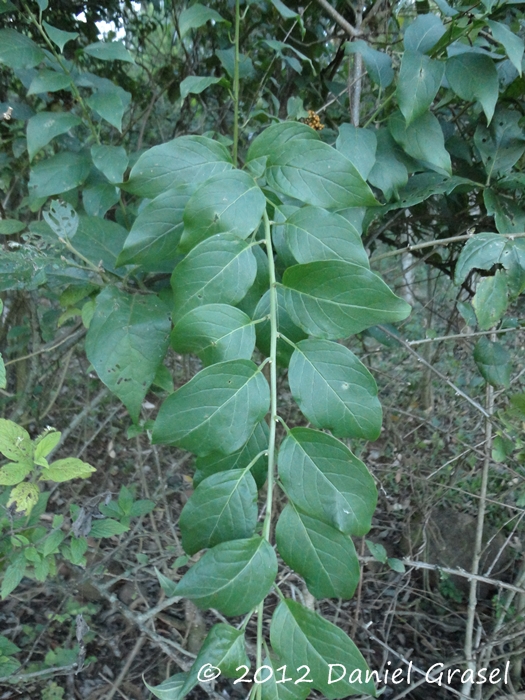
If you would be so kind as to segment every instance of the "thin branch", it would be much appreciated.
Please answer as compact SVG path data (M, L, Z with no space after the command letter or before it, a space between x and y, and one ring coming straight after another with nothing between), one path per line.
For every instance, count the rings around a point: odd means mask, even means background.
M354 27L331 6L328 0L316 0L332 19L336 21L343 30L350 36L354 38L360 36L361 32Z
M435 342L459 339L466 339L494 334L501 334L511 332L520 331L525 329L521 327L515 328L507 328L496 330L475 332L466 334L457 334L441 336L433 338L429 338L411 341L407 341L408 345L412 346Z

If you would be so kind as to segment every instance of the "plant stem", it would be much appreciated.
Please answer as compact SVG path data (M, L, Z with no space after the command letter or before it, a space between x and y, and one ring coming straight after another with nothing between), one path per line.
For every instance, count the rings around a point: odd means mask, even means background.
M277 339L278 335L277 320L277 297L275 267L273 256L273 251L269 218L266 211L263 216L269 271L270 315L270 353L269 357L270 373L270 415L268 457L268 470L266 508L265 518L263 523L262 534L265 539L269 541L271 527L275 463L275 447L277 416ZM262 665L264 600L258 606L257 627L257 669ZM258 685L256 690L255 697L260 700L263 686Z
M234 48L235 52L234 63L233 93L234 101L234 113L233 136L233 161L235 166L237 166L238 160L238 132L239 110L239 46L240 24L240 0L236 0L235 9L235 27Z

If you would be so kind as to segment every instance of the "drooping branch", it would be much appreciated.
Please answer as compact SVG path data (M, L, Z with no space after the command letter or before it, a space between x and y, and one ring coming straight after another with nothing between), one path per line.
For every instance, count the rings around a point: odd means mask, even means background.
M332 6L327 0L317 0L317 1L325 11L329 14L332 19L336 21L339 25L350 37L354 38L360 36L361 32L357 29L351 24L341 15Z

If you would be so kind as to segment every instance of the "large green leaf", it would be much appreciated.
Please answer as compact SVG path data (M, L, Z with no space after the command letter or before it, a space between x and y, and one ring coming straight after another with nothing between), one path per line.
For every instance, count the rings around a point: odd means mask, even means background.
M222 144L202 136L183 136L150 149L141 155L132 169L125 188L132 193L144 197L152 198L177 185L203 182L213 175L230 170L234 167L227 149Z
M479 101L489 124L493 116L499 93L498 75L493 60L487 55L467 52L448 58L446 69L446 77L452 90L463 100L472 101Z
M262 421L256 425L247 442L240 450L228 455L216 452L212 452L203 456L197 457L195 464L195 472L193 480L194 486L198 486L203 480L213 474L235 469L244 469L262 452L268 448L269 429L266 421ZM263 454L253 465L250 470L259 489L263 486L267 477L267 457Z
M184 99L190 94L199 94L201 93L210 86L221 81L221 78L209 76L189 76L180 83L180 88L181 98Z
M4 64L11 68L16 69L31 68L44 60L45 56L44 52L29 38L11 29L2 29L0 32L0 64Z
M270 629L270 637L272 646L277 652L290 671L306 664L310 670L309 678L313 680L309 687L318 690L329 700L337 698L345 698L349 695L362 694L376 695L374 686L367 674L368 667L360 652L350 638L339 628L316 613L291 600L285 600L280 603L273 616ZM345 670L345 678L338 682L334 682L341 674L341 664ZM330 664L336 664L331 675Z
M444 145L444 137L440 123L434 115L428 112L417 118L408 125L401 113L397 112L389 119L389 129L394 139L405 151L409 155L416 159L424 162L434 170L450 175L451 171L451 164L450 157Z
M236 304L243 298L254 281L256 273L256 262L250 244L228 234L219 234L198 244L174 270L171 280L173 291L174 309L173 318L175 323L189 311L197 307L212 303Z
M267 290L260 300L254 312L254 319L266 319L262 323L257 323L256 328L257 347L268 357L270 354L271 332L271 326L269 318L270 310L270 294ZM277 324L279 332L294 343L307 337L305 332L300 328L294 324L286 308L284 291L281 287L277 287ZM284 367L288 366L289 361L293 351L292 346L281 338L277 339L277 358L278 364Z
M499 269L494 276L485 277L480 280L477 287L475 295L472 301L480 329L483 330L488 330L500 321L508 305L508 290L506 273Z
M423 54L431 50L444 34L446 30L440 18L436 14L428 13L430 14L418 15L416 18L405 30L404 41L405 52L419 52Z
M262 174L266 160L270 153L280 150L291 141L296 139L305 140L319 141L319 135L315 130L308 126L299 122L291 121L273 125L269 127L256 137L248 150L246 160L251 169L255 168L258 174ZM259 166L258 161L262 162L262 166Z
M356 127L350 124L342 124L339 129L336 145L337 150L343 154L347 159L351 161L363 178L366 180L375 163L377 142L376 132L369 129L361 128Z
M204 667L210 668L212 673L218 668L222 677L229 678L236 678L240 675L238 670L240 666L251 666L246 653L244 637L244 630L239 630L227 624L220 623L214 625L209 632L189 672L187 680L181 689L180 694L165 700L178 700L184 697L200 680L206 682L207 675L202 676Z
M179 17L179 29L181 38L185 36L191 29L199 28L209 21L218 22L225 22L224 18L216 11L210 8L197 3L196 3L182 11Z
M275 535L277 547L280 555L287 564L304 578L309 591L317 598L340 598L349 599L353 596L360 577L360 568L354 545L350 537L322 522L302 512L289 503L282 512L277 523Z
M377 203L369 187L353 164L335 149L320 141L293 139L282 147L271 149L267 159L266 174L268 184L278 191L312 205L332 209L362 206L373 206Z
M394 72L392 66L392 60L389 55L383 52L372 48L364 40L356 40L346 44L346 53L360 53L371 80L382 88L386 88L392 83L394 76Z
M521 114L516 110L510 110L499 106L488 129L483 123L478 124L474 136L474 143L479 151L489 178L495 173L508 173L525 152L525 136L523 130L519 125Z
M228 616L242 615L251 611L262 601L269 591L277 574L277 561L275 553L270 544L262 537L255 536L249 539L235 540L222 543L207 551L196 564L189 569L177 586L176 594L190 599L202 608L214 608Z
M294 323L299 326L307 333L318 337L332 339L343 338L380 323L391 323L405 319L410 314L410 306L403 300L395 296L383 281L367 268L341 261L329 261L327 262L315 262L288 268L283 277L286 307Z
M120 199L120 192L118 188L107 182L101 182L93 186L87 186L82 189L82 200L86 213L90 216L102 219L110 208L114 206Z
M324 260L342 260L369 268L368 257L364 248L360 235L353 225L340 215L317 207L306 206L293 213L287 220L284 226L284 236L291 252L298 263L307 263Z
M255 330L254 325L250 318L241 310L225 304L210 304L192 309L177 322L171 336L171 345L176 352L183 353L195 353L200 357L205 365L209 365L227 360L242 359L250 359L253 353L255 345Z
M257 499L257 487L254 479L250 472L242 469L237 469L213 474L200 483L182 510L179 522L182 535L182 544L185 551L191 555L205 548L210 548L225 541L248 538L254 534L258 516Z
M174 265L180 258L178 247L183 229L183 212L191 193L185 186L170 189L156 197L142 209L133 224L118 259L118 265L131 264L141 265L146 271L167 272L173 270Z
M399 107L405 118L408 126L413 120L427 112L440 88L445 69L445 62L434 60L423 54L407 50L403 54L396 92Z
M373 479L363 463L353 455L345 445L328 434L305 428L293 428L281 445L278 456L279 475L288 496L298 508L312 517L320 520L346 534L365 535L371 527L371 519L376 506L377 494Z
M42 198L63 193L81 185L88 176L91 166L90 160L85 154L68 151L53 156L34 165L30 173L29 190L33 198Z
M292 394L302 412L315 427L329 430L338 437L350 437L374 440L379 436L382 419L382 411L377 395L377 386L371 374L355 355L343 345L325 340L309 339L299 342L290 360L288 377Z
M123 146L96 145L91 146L91 154L94 164L100 172L102 172L109 181L114 184L122 182L124 173L128 165L129 159L126 151Z
M212 177L199 187L189 200L184 211L184 229L180 246L181 252L187 252L201 241L219 233L230 233L242 239L246 238L259 226L266 204L265 196L252 177L243 171L233 170Z
M57 45L62 53L65 45L70 41L75 39L79 36L79 32L70 32L59 29L43 21L42 23L51 41Z
M32 80L27 93L28 95L49 93L69 89L71 84L71 79L65 72L44 69L37 72Z
M397 157L395 152L399 149L387 128L380 128L376 133L377 141L376 160L368 178L369 182L374 186L382 190L387 201L394 197L397 198L400 189L406 185L408 180L408 174L406 166Z
M474 348L473 358L481 374L486 381L493 386L508 388L510 384L510 376L511 370L509 353L500 343L491 341L485 337L481 337Z
M112 86L112 88L98 91L86 99L86 104L98 114L103 119L120 131L122 131L122 122L123 116L131 100L131 93L128 92L117 86Z
M162 361L168 346L170 327L169 315L166 308L156 295L129 295L113 287L107 287L97 296L95 312L86 337L86 354L101 380L126 406L134 421L138 420L142 402L155 376L158 367Z
M73 114L65 112L40 112L29 119L27 126L27 147L30 161L32 160L35 154L57 136L65 133L75 126L81 123L81 120Z
M272 658L264 658L263 665L272 667L273 673L271 678L262 684L262 696L261 700L304 700L310 695L310 683L305 682L296 684L297 679L292 677L289 673L287 668L277 656L272 652ZM276 0L271 1L276 3Z
M508 239L496 233L480 233L468 240L464 246L456 263L454 279L455 283L459 285L463 282L472 269L477 269L490 270L496 264L500 262L502 253L508 243Z
M153 431L153 442L178 446L200 455L215 451L229 454L241 448L251 435L254 427L269 410L269 387L259 368L250 360L235 360L220 363L202 370L187 383L167 398L161 407Z
M84 52L98 59L106 61L119 60L127 62L134 63L134 59L121 41L112 41L110 42L97 42L90 44L84 48Z
M512 32L508 26L500 22L488 20L488 24L495 40L503 46L508 57L520 75L522 74L522 62L524 51L524 43L523 38Z
M160 700L181 700L181 696L180 693L188 677L188 673L177 673L164 681L157 686L152 686L148 684L146 680L144 680L144 684L154 697Z
M127 235L127 231L120 225L112 221L92 216L80 216L77 230L75 236L75 248L95 265L102 265L104 269L122 275L122 271L116 272L116 261Z

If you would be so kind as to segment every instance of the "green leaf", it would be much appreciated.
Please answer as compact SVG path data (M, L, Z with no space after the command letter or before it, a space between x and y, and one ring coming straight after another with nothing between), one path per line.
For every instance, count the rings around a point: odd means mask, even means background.
M395 143L389 131L385 128L380 128L376 133L377 141L376 160L368 178L370 184L382 190L387 201L393 198L398 198L400 190L407 184L408 178L408 174L406 166L396 156L396 151L400 149Z
M407 50L403 54L396 92L397 99L399 107L405 118L407 126L415 119L423 115L430 107L440 87L445 69L445 62L434 60L423 54Z
M207 551L189 570L183 577L177 586L176 593L193 601L198 607L205 608L213 607L226 616L234 616L246 614L262 601L269 591L277 574L277 560L274 550L264 538L256 536L249 539L235 540L222 543Z
M190 195L187 187L179 187L168 190L155 198L142 209L134 222L117 261L118 265L133 264L141 265L146 271L165 272L172 272L175 263L180 259L178 248L183 229L183 212Z
M269 153L266 168L266 176L269 185L279 192L312 205L332 209L362 206L373 206L377 203L370 189L353 164L336 150L325 143L311 140L292 139L280 149L274 148Z
M163 574L155 567L155 572L157 576L160 585L162 589L168 597L172 597L176 595L175 594L177 584L169 578Z
M91 154L94 164L105 176L111 183L122 183L124 173L128 165L129 159L125 148L121 146L98 145L96 144L91 147Z
M319 141L319 135L315 130L305 124L293 121L288 121L270 126L258 135L250 146L247 153L246 162L249 163L267 157L272 152L278 152L293 140L304 140Z
M9 564L3 573L3 577L0 592L0 597L4 600L19 584L24 576L27 564L24 555L20 554ZM0 33L0 42L2 41L2 37Z
M12 235L18 233L26 228L26 223L13 219L0 219L0 235ZM1 314L1 308L0 311Z
M339 129L336 145L337 150L350 160L361 175L364 180L366 180L375 163L377 142L376 132L368 129L356 127L350 124L342 124Z
M3 656L10 656L15 654L21 651L19 647L6 637L4 635L0 635L0 654Z
M89 535L90 537L99 538L109 538L113 536L120 535L129 530L129 527L113 519L105 518L106 519L95 520L93 521Z
M161 700L181 700L181 691L188 677L188 673L177 673L164 681L158 686L150 686L144 678L143 679L144 684L153 695Z
M42 549L42 553L44 558L48 556L57 552L60 545L65 538L65 533L60 530L56 530L48 535L44 541Z
M483 123L478 124L474 136L474 143L479 151L489 178L495 173L508 173L525 152L525 138L523 130L519 125L521 114L515 110L510 110L499 106L488 129Z
M3 358L0 352L0 389L5 389L7 385L7 381L6 370Z
M437 15L429 13L430 14L418 15L416 18L406 29L404 37L404 43L405 51L425 53L429 52L437 43L445 33L445 28L442 21Z
M252 356L255 345L255 330L253 322L245 313L234 307L224 304L210 304L196 308L189 312L178 321L171 334L171 345L176 352L183 353L195 353L201 358L205 366L228 360L243 359L249 360Z
M411 176L407 184L399 193L399 201L393 203L388 206L389 210L412 207L432 196L452 193L458 186L464 186L466 190L471 190L479 186L476 183L468 179L455 176L450 177L436 172L424 172Z
M285 19L298 19L302 16L297 12L289 8L280 0L271 0L272 4L281 16Z
M502 257L503 251L509 246L509 241L506 237L493 233L479 233L469 239L464 246L456 263L454 281L456 285L460 285L471 271L475 269L490 270L494 265L502 262Z
M207 76L189 76L180 83L180 88L181 98L184 99L190 94L199 94L212 85L220 82L222 79L217 77Z
M10 676L14 673L19 669L21 665L19 661L15 659L9 658L0 654L0 679ZM0 14L2 12L0 4ZM9 0L6 1L9 2Z
M499 95L498 75L493 61L489 56L477 53L466 52L452 57L447 60L446 77L451 88L461 99L469 101L479 101L487 118L487 123L491 122Z
M27 94L29 95L60 91L69 89L71 84L71 78L65 73L52 70L44 69L37 72L29 87Z
M182 535L182 546L187 553L192 555L205 548L209 548L229 540L249 538L254 534L258 516L257 499L257 486L250 472L240 469L212 474L200 483L182 510L179 523Z
M503 46L509 59L521 77L522 71L522 62L524 51L524 42L522 38L510 30L508 26L500 22L491 20L487 20L493 36L495 40Z
M132 56L122 42L116 41L111 42L97 42L90 44L84 48L84 52L93 57L103 61L119 60L132 63L135 62Z
M397 112L389 118L389 129L396 142L403 148L406 153L416 159L424 162L434 170L450 175L451 171L451 164L450 157L445 148L443 132L439 122L435 116L429 112L419 117L407 125L402 113Z
M16 423L12 421L0 418L0 452L7 458L16 462L27 461L32 461L33 455L33 445L27 431Z
M65 133L75 126L81 123L81 120L73 114L64 112L41 112L30 118L27 125L27 147L30 161L32 160L35 154L57 136Z
M250 244L228 234L218 234L197 245L175 269L171 278L174 306L173 319L175 324L192 309L212 303L236 304L244 297L254 281L256 273L256 262Z
M483 198L488 215L493 216L497 230L501 233L523 233L525 226L525 211L512 200L508 197L496 194L495 191L487 187L483 191Z
M65 192L75 188L82 184L89 174L91 165L89 159L83 154L69 151L60 153L34 165L31 171L29 183L29 191L33 199L47 197Z
M65 45L70 41L76 39L80 34L76 32L70 32L59 29L43 21L42 23L45 30L52 42L56 44L61 52L62 54Z
M131 171L129 179L126 184L125 190L143 197L153 198L171 188L178 185L197 184L206 180L211 176L233 169L231 157L226 148L222 144L202 136L183 136L161 145L153 147L140 156Z
M244 469L262 452L268 448L268 440L269 430L266 422L262 421L256 425L245 445L239 450L229 455L216 452L197 457L195 464L196 471L193 480L193 484L196 488L202 481L211 475L234 469ZM267 458L263 454L254 464L250 470L259 489L263 486L267 477Z
M341 260L365 267L369 267L368 257L364 248L360 235L353 225L340 215L317 207L306 206L297 210L287 220L284 226L284 237L294 258L301 264L324 260Z
M392 66L392 61L389 55L383 52L373 49L364 40L355 40L346 44L345 51L346 54L360 53L371 80L382 88L388 87L392 82L394 78L394 72Z
M4 486L9 486L18 484L23 481L33 468L33 464L31 460L26 460L24 461L7 463L0 468L0 485Z
M117 223L96 217L80 216L78 227L75 237L75 248L96 266L101 266L105 269L115 274L123 274L122 272L118 273L116 269L116 260L122 248L128 232Z
M70 542L70 546L72 558L72 563L79 566L82 561L83 563L83 558L88 548L88 544L85 537L78 537L72 536Z
M225 22L224 18L216 11L197 2L190 7L182 11L179 17L179 31L182 39L191 29L199 28L209 21L218 22Z
M400 559L394 558L388 558L387 563L390 568L397 573L404 574L406 570L404 563Z
M197 683L201 678L202 668L209 664L213 671L220 668L220 675L227 678L237 678L239 674L239 667L245 665L249 667L250 662L245 651L244 630L239 630L227 624L220 623L213 626L209 632L190 670L188 679L181 690L181 698L185 696Z
M494 276L486 277L482 278L479 282L472 302L478 322L480 330L488 330L500 321L508 306L507 287L507 278L504 271L498 270Z
M265 657L263 664L271 667L274 672L272 677L262 685L262 700L304 700L310 695L310 684L306 682L295 684L296 679L292 677L280 659L272 652L272 658Z
M230 233L242 239L246 238L259 226L266 204L265 196L252 177L243 171L233 170L212 177L199 187L189 200L184 211L184 228L180 245L181 252L188 252L199 242L219 233Z
M297 669L306 664L310 670L308 677L314 681L308 687L318 690L329 700L359 693L375 696L375 689L371 680L366 678L368 667L360 652L350 638L339 628L316 613L291 600L281 601L273 615L270 630L271 644L289 669ZM342 665L345 670L345 678L338 682L329 683L331 676L333 681L341 675L341 669L338 665ZM332 675L330 673L330 664L335 664Z
M86 339L86 354L103 383L125 404L134 421L138 421L142 402L155 376L157 368L164 358L169 343L170 322L167 309L156 295L129 295L113 287L106 287L97 298L95 313L91 322Z
M59 483L76 478L89 478L96 470L91 465L76 458L70 457L55 461L48 468L43 470L39 480L47 480Z
M270 292L266 291L260 300L254 312L254 319L260 319L265 318L265 321L257 324L255 328L258 349L268 357L270 356L271 328L269 317L270 311ZM297 342L307 337L303 330L294 324L286 308L284 291L281 287L277 287L277 322L279 333L293 342ZM277 339L277 360L279 365L287 367L293 351L293 347L281 338Z
M102 219L110 208L114 206L120 199L120 194L119 189L109 183L103 182L93 186L85 187L82 192L82 202L87 215L91 217Z
M286 307L294 323L299 326L307 333L322 338L335 339L347 337L379 323L389 323L403 320L410 314L410 307L406 302L395 296L383 281L376 275L364 267L340 261L327 261L294 266L286 270L283 279Z
M115 85L111 90L98 91L85 100L86 104L110 124L120 132L122 131L122 120L124 113L129 105L132 94Z
M278 456L279 474L288 497L298 508L312 517L320 520L346 534L363 535L370 529L372 516L376 506L377 494L373 479L363 463L353 455L345 445L330 435L305 428L293 428L281 445Z
M44 60L45 56L44 52L29 38L11 29L2 29L0 32L0 64L2 63L13 69L31 68Z
M304 578L309 591L318 599L329 598L338 598L349 599L353 596L360 577L360 569L354 545L350 538L324 523L297 510L292 504L288 504L282 512L277 523L275 535L279 554L290 567Z
M30 515L33 508L38 502L40 493L37 485L33 483L23 482L14 487L11 491L10 496L6 504L7 508L14 506L15 508L15 513L19 515Z
M60 441L61 436L61 432L56 431L53 427L39 436L35 441L34 459L35 463L40 464L40 460L48 456L56 447ZM40 466L48 466L46 464Z
M151 500L147 499L141 499L132 503L129 513L129 517L140 517L149 513L155 508L155 502Z
M387 553L385 548L382 544L376 543L372 541L367 539L366 542L368 548L372 556L379 562L385 564L387 561Z
M215 52L227 74L232 78L234 77L235 67L235 51L233 46L231 48L223 50L218 49ZM242 79L253 77L255 72L251 58L245 54L240 53L238 61L239 78Z
M376 440L380 433L382 418L381 406L377 397L377 386L371 374L353 353L343 345L325 340L308 339L299 342L290 360L288 377L291 392L301 411L315 427L330 430L336 437L350 437Z
M78 228L79 218L72 206L68 203L57 200L53 200L49 205L49 210L43 212L43 217L45 221L55 234L60 238L65 238L72 239L76 233ZM70 305L74 305L78 299Z
M510 357L509 353L500 343L491 341L485 337L481 337L474 348L473 358L481 374L486 381L493 386L508 388L510 385L510 376L511 372Z
M220 363L202 370L187 383L168 397L161 407L153 431L153 442L178 446L200 455L213 451L218 451L227 454L237 451L248 440L255 426L267 412L269 407L269 387L259 368L250 360L234 360Z

